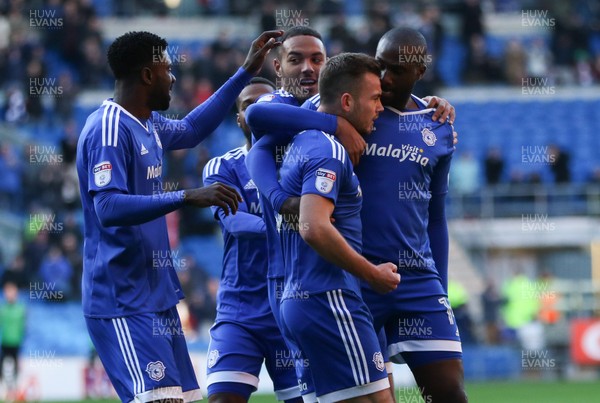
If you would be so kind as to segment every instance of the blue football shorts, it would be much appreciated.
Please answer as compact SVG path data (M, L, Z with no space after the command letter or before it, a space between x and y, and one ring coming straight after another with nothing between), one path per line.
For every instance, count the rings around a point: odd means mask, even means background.
M221 392L235 393L248 398L250 393L256 390L263 361L274 385L274 390L278 400L286 400L299 397L300 393L297 380L294 357L284 340L279 329L274 321L268 324L263 322L246 324L228 321L218 321L210 330L210 340L207 364L207 373L208 395Z
M393 292L382 295L376 292L363 282L361 289L362 295L373 317L374 326L376 330L384 329L387 340L387 350L391 361L395 363L407 363L411 369L438 361L450 359L462 359L462 350L459 332L454 316L446 295L438 279L433 278L420 281L413 277L403 276L399 287ZM414 285L417 281L420 288L430 290L427 295L423 292L420 296L404 290Z
M302 355L301 351L295 343L291 335L287 333L285 327L282 326L280 309L284 286L284 277L268 278L268 292L269 302L274 316L285 342L291 353L299 363L295 367L298 385L302 396L305 403L311 403L316 402L316 396L310 368L306 363L305 359Z
M281 317L287 334L291 335L311 369L316 395L319 401L324 403L340 401L377 392L390 387L382 353L379 345L379 341L372 324L372 318L366 305L360 297L353 292L339 289L311 295L303 299L284 299L281 304Z
M140 314L124 317L104 319L87 317L86 322L89 333L101 361L121 401L125 403L136 402L143 403L161 399L182 399L186 402L200 401L202 397L187 347L178 313L175 306L163 312Z

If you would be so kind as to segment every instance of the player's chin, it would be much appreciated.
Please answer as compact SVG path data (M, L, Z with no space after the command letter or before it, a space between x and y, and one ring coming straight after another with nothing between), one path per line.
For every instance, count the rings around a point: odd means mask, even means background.
M169 109L171 97L169 95L166 99L161 101L155 110L157 110L164 111Z
M302 91L302 96L306 99L310 98L318 93L318 85L314 84L315 85L303 86L301 87Z
M361 130L359 132L362 136L366 136L371 134L374 128L374 124L372 121L372 123Z

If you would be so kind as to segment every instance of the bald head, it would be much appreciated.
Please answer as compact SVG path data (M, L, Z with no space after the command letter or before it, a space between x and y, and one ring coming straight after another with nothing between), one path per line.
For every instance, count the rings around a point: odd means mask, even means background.
M406 107L415 83L422 78L427 69L427 65L431 60L431 55L427 55L427 46L426 41L422 34L415 29L407 27L399 27L386 32L379 41L376 54L376 58L382 68L382 78L381 82L383 91L382 98L384 105L402 109Z
M398 27L390 30L384 34L378 43L377 54L383 53L396 52L400 55L426 55L427 51L427 44L425 38L418 30L408 27Z

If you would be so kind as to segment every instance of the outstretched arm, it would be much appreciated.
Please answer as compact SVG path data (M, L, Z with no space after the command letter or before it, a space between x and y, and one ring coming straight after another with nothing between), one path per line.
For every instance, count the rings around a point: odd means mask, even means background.
M246 121L251 128L256 138L269 134L277 138L280 143L285 144L289 143L295 134L302 131L312 129L319 130L336 136L344 146L353 164L357 165L362 154L366 147L366 141L347 120L341 117L281 103L272 103L260 102L249 106L246 112Z
M93 197L95 210L99 221L104 227L140 225L160 217L181 207L185 204L193 205L199 207L219 206L226 210L228 215L230 209L235 214L238 204L241 199L238 193L233 188L219 183L201 188L148 195L132 195L116 190L108 190L95 193Z
M280 45L275 38L281 36L283 31L264 31L258 38L253 41L243 66L205 102L196 108L181 120L173 120L167 119L155 113L154 127L166 149L193 148L217 128L233 105L237 97L251 77L259 73L266 57L270 50Z
M227 115L234 104L235 100L246 84L253 76L241 67L234 75L204 102L198 106L182 119L178 120L168 119L157 113L153 114L154 121L153 124L154 128L158 134L165 149L171 150L195 147L216 129Z
M288 143L295 134L301 131L311 129L321 130L330 133L335 133L337 129L337 116L319 112L308 109L281 103L276 103L258 102L248 107L246 111L246 121L257 139L268 133L281 138L283 142Z

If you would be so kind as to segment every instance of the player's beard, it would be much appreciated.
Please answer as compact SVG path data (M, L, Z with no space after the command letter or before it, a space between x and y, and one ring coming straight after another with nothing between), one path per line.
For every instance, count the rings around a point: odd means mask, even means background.
M167 88L166 91L161 91L157 90L152 93L149 100L150 104L151 110L156 111L164 111L169 109L171 97L170 98L169 88Z

